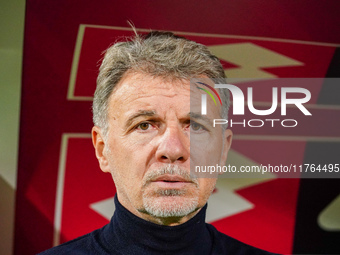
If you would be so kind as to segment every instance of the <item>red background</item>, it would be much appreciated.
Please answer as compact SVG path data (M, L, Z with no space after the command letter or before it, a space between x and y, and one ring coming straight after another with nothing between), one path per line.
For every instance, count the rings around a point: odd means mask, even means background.
M251 36L333 43L340 43L339 24L339 5L338 1L255 1L114 1L34 1L26 2L26 10L23 75L17 200L15 235L15 254L34 254L52 246L57 181L62 133L89 133L92 126L91 117L91 103L87 101L72 101L66 99L79 24L88 24L127 27L126 21L130 20L139 28L228 35ZM255 190L256 186L237 192L259 206L254 210L225 219L215 223L218 228L252 244L274 251L292 253L295 204L299 184L299 180L276 180L262 185ZM207 35L202 37L189 37L209 45L218 42L228 43L240 41L250 41L309 64L301 67L285 68L269 71L281 77L324 77L335 47L308 46L304 44L260 41L254 41L247 39L217 39ZM89 75L88 77L79 73L80 81L88 82L95 77L101 49L92 51L91 43L101 43L105 47L116 39L112 35L112 41L88 40L89 55L82 55L79 71ZM82 180L83 168L92 169L94 162L78 168L81 172L75 176L66 176L65 191L65 203L82 195L77 193L77 186L92 187L92 183L86 184L91 176L87 175ZM257 162L263 157L256 142L239 141L234 143L233 149L252 157ZM72 164L85 163L83 159L91 157L87 150L70 148L73 159L67 166L77 170ZM271 226L272 220L263 214L277 197L285 194L281 204L272 207L268 215L281 216L282 221L279 225ZM271 243L264 238L254 237L253 231L258 230L273 236L281 229L287 229L279 232L286 242L277 238ZM93 187L98 181L108 193L115 192L109 176L94 180ZM280 151L282 144L261 142L261 146L272 152L276 150ZM76 214L81 221L88 218L85 211L77 213L80 208L75 206L70 214ZM296 143L295 153L302 153L298 160L302 160L304 143ZM103 225L106 221L97 217L97 224L84 226L84 232L96 225ZM101 195L88 191L89 204ZM76 93L92 94L92 82L84 92L77 88ZM63 226L69 226L71 219L66 217ZM89 145L87 140L86 145L79 144L77 148L84 148ZM70 239L66 234L61 240ZM265 200L257 201L260 196Z

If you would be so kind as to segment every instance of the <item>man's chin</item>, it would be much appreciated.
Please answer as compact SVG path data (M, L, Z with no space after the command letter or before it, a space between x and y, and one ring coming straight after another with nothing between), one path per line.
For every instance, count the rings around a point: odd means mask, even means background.
M143 202L144 210L149 214L155 217L159 217L163 218L168 217L182 217L186 216L190 214L198 209L198 196L188 196L188 194L172 194L177 192L175 192L168 190L163 191L164 194L159 194L152 196L143 196Z

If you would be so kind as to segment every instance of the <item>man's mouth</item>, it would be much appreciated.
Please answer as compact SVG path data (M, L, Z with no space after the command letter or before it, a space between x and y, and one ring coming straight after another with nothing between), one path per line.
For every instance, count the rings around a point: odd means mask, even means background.
M185 178L181 176L175 175L162 175L152 180L151 182L162 188L169 189L180 189L190 184L192 184L192 181Z
M151 181L157 182L159 181L168 182L190 182L192 181L188 180L185 178L181 176L177 175L171 175L165 174L167 175L162 175L158 177Z

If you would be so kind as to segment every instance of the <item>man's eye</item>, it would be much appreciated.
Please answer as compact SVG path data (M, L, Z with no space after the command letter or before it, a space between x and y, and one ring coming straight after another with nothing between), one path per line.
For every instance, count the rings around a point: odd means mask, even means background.
M137 126L138 129L143 130L148 130L150 127L151 126L150 123L144 122L140 124Z
M197 131L204 130L204 127L201 125L195 122L190 122L190 126L193 131Z

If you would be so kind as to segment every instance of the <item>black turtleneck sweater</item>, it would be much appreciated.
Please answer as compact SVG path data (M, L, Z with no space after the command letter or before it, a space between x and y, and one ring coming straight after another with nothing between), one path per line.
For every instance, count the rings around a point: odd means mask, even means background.
M61 255L65 254L78 255L82 254L101 255L113 254L128 255L178 254L197 255L220 254L243 255L272 254L245 244L217 231L212 225L205 223L205 217L207 205L202 208L198 214L188 221L178 226L165 226L152 223L135 216L120 204L116 195L115 200L115 205L116 209L110 223L101 228L81 237L53 248L39 254L42 255Z

